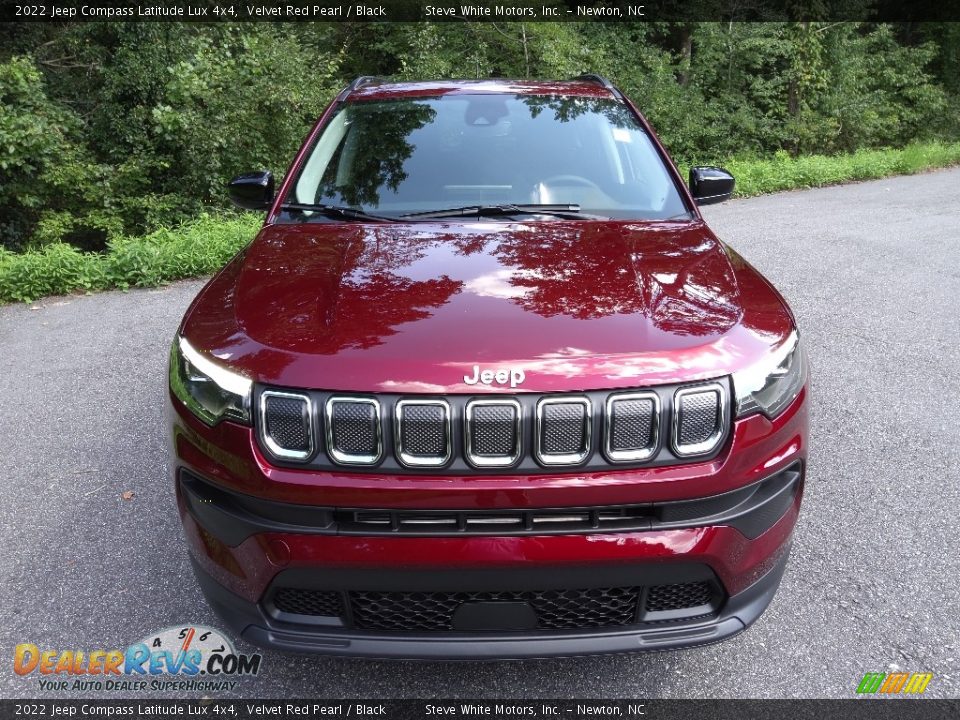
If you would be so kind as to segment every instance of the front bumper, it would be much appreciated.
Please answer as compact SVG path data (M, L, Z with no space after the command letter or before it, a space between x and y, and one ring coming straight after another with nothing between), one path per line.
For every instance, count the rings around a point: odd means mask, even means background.
M775 422L756 416L737 421L727 448L719 458L701 464L607 473L481 478L350 475L274 468L263 458L249 429L226 423L207 429L173 402L178 504L195 570L206 597L233 632L255 644L290 651L366 657L488 659L663 650L709 644L738 633L755 621L772 599L785 566L802 495L807 439L806 395L804 391ZM438 593L492 591L511 597L530 591L633 587L643 593L658 585L706 582L717 590L707 607L671 616L645 614L641 600L634 621L610 627L536 629L522 623L508 631L485 626L476 631L447 627L444 632L390 631L359 624L350 609L354 592ZM610 507L616 505L649 506L651 521L620 529L558 532L404 534L390 531L366 534L323 519L324 508L390 508L398 512L536 511L540 508ZM320 618L279 612L271 598L283 586L330 592L343 597L344 616ZM741 503L717 502L717 498L750 498ZM790 482L767 482L793 472ZM747 487L767 488L769 492L746 492ZM184 470L198 482L182 482Z
M785 548L774 565L758 580L742 591L726 599L721 611L712 617L675 624L668 623L601 631L466 633L385 634L332 631L319 626L309 627L288 625L266 613L262 605L248 601L231 592L210 576L196 560L192 558L194 570L207 601L235 634L257 646L289 652L372 658L449 660L496 660L657 651L696 647L718 642L736 635L752 624L769 605L778 588L787 562L789 549Z
M801 472L793 467L777 475L789 481L778 494L753 493L761 502L724 524L615 533L454 537L446 536L399 537L338 534L334 531L293 532L274 517L257 528L242 506L208 494L210 488L195 481L178 483L179 504L196 574L209 603L233 632L256 645L288 651L385 658L489 659L647 651L697 646L717 642L742 631L759 617L776 592L785 566L802 493ZM410 613L430 619L438 608L424 607L435 594L466 598L498 596L500 600L550 591L561 596L593 588L600 592L637 588L636 610L631 610L631 620L614 627L542 630L527 624L502 632L500 606L487 606L495 626L445 627L443 632L391 628L389 616L366 628L358 620L360 599L367 596L415 598ZM643 600L659 588L685 588L704 585L712 588L710 599L689 607L651 612ZM275 601L279 592L290 590L336 598L341 610L320 613L292 610ZM231 546L224 541L246 538ZM374 599L373 612L381 610Z

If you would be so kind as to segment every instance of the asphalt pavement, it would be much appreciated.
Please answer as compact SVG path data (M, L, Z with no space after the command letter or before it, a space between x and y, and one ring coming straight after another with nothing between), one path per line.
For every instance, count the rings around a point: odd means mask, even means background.
M701 649L646 655L469 664L355 661L265 653L260 676L241 680L231 697L488 698L574 698L851 697L864 672L923 671L934 673L926 696L960 697L960 184L960 168L928 174L734 201L704 209L714 230L774 282L795 309L813 367L812 448L805 499L788 570L773 605L752 629L732 640ZM192 577L168 477L164 399L167 349L182 314L203 282L190 281L159 289L48 299L32 304L0 307L0 542L0 697L92 697L98 693L42 692L35 675L20 678L12 670L14 645L27 642L53 650L125 647L153 631L187 622L219 626Z

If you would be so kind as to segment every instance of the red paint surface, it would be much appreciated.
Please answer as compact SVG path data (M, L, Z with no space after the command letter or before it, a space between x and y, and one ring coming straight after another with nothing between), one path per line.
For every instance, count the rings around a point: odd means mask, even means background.
M260 382L283 386L359 392L442 393L553 392L627 388L724 376L757 362L792 332L794 325L789 309L769 283L711 232L697 212L679 174L639 112L695 217L687 221L480 221L395 224L332 223L276 224L275 207L255 241L206 286L186 315L180 330L198 350ZM671 467L529 475L416 476L284 469L271 466L259 450L251 429L225 421L209 429L171 398L175 462L226 488L273 500L341 507L450 509L597 506L695 498L727 491L756 481L807 456L807 390L775 422L758 415L737 420L725 450L712 461ZM800 504L799 494L793 507L767 532L752 542L730 527L611 534L519 537L396 538L263 534L230 548L203 532L180 504L185 530L194 555L222 584L255 601L281 567L508 567L626 563L706 562L732 594L744 588L770 568L787 547ZM350 96L349 102L467 92L541 93L610 98L611 92L594 83L501 82L367 85ZM474 365L522 367L527 378L520 388L463 384ZM282 199L314 136L345 95L341 94L310 133L277 196Z
M345 568L374 569L379 568L422 570L543 567L569 568L578 566L653 563L699 562L710 566L731 595L741 591L765 574L788 547L800 504L799 494L795 503L777 523L757 539L748 540L736 530L725 526L688 529L612 534L500 537L403 538L274 534L257 535L232 548L203 535L192 516L180 505L186 535L194 555L207 572L232 591L251 601L258 601L279 569L272 555L275 542L281 539L289 549L288 568L309 567L321 572Z
M183 332L194 347L258 381L284 386L359 392L453 393L510 392L510 388L467 386L462 379L475 365L523 367L527 379L516 391L566 391L627 387L717 377L751 364L788 336L794 324L782 301L757 272L718 241L703 222L502 222L379 225L341 224L272 225L265 228L250 247L209 284L185 318Z

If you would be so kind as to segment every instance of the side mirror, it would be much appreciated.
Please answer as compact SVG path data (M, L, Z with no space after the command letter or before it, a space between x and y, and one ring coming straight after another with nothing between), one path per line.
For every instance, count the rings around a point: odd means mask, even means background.
M729 199L734 191L735 183L734 177L724 169L715 167L692 167L689 172L689 185L691 193L699 205L704 205L722 202Z
M234 204L243 209L258 211L268 210L272 203L274 196L274 179L271 171L260 171L244 174L233 178L228 184L228 193L231 200Z

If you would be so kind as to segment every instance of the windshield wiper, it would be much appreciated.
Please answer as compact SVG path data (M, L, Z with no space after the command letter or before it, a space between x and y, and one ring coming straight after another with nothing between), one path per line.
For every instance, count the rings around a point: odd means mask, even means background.
M285 203L280 206L283 210L306 211L314 212L326 217L355 220L364 220L374 222L396 222L395 218L373 214L357 209L345 206L302 203Z
M564 218L579 219L607 219L600 216L581 214L579 204L499 204L495 205L476 205L429 211L403 214L400 218L416 218L421 219L476 216L481 217L504 216L521 214L546 215Z

